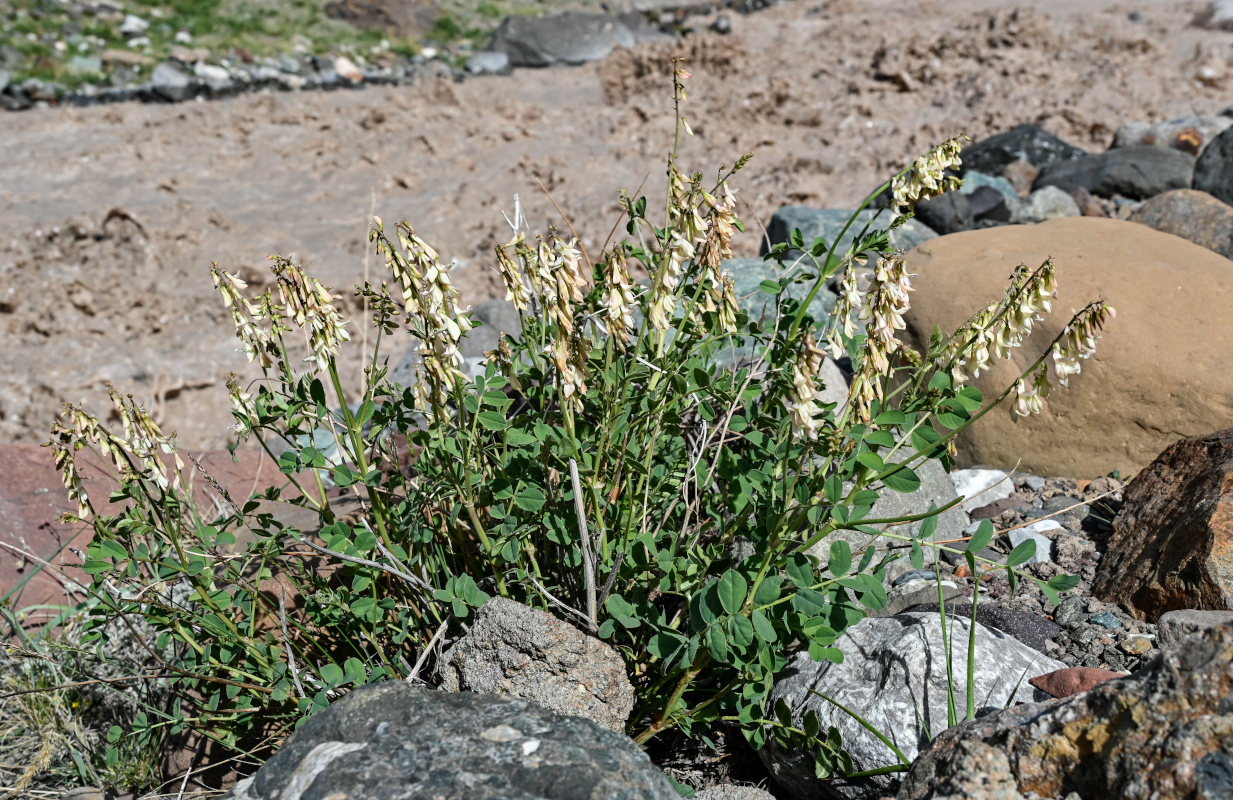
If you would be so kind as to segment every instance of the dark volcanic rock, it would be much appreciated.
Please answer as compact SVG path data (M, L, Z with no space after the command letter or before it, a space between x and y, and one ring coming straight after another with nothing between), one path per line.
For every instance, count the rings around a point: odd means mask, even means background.
M678 796L668 780L630 739L580 718L557 715L529 702L486 695L431 691L398 680L358 688L306 721L252 778L238 784L229 796L233 800L325 800L332 797L353 800L435 800L440 797L472 800L675 800Z
M1043 616L989 604L977 604L977 622L991 628L999 630L1037 651L1050 656L1045 644L1063 633L1063 628ZM969 602L947 603L947 615L970 619L972 606ZM939 608L938 603L927 603L905 609L910 612L937 612Z
M1233 610L1233 428L1215 433L1181 440L1164 451L1124 489L1124 506L1114 522L1114 530L1093 582L1093 595L1107 602L1115 602L1138 618L1154 621L1167 611L1182 609Z
M1233 204L1233 127L1226 129L1212 140L1204 150L1196 163L1193 178L1193 188L1205 192L1226 203Z
M919 202L915 210L915 218L939 234L944 235L972 229L974 222L974 217L968 195L953 191Z
M1031 791L1042 797L1122 798L1129 797L1186 798L1228 798L1233 792L1233 765L1227 753L1233 740L1233 625L1224 625L1187 640L1185 647L1170 648L1133 676L1101 683L1088 691L1063 699L1005 709L943 731L915 762L896 795L897 800L938 800L959 797L987 800L1018 797Z
M973 144L963 150L961 172L976 171L992 175L1000 175L1005 167L1014 161L1022 160L1039 169L1059 161L1073 160L1087 155L1086 151L1065 142L1031 123L1024 123L1009 131L994 135Z
M1133 145L1054 164L1042 170L1034 185L1036 189L1052 185L1069 192L1082 188L1097 196L1108 197L1119 195L1134 199L1142 199L1175 189L1188 188L1193 177L1195 160L1192 155L1180 151L1145 145Z

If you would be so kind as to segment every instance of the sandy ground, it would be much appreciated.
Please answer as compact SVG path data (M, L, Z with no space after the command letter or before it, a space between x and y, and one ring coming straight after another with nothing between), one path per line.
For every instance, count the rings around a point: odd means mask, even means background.
M404 218L459 266L455 279L472 304L498 295L490 248L509 234L501 215L518 192L533 227L562 223L536 182L544 183L587 245L597 251L616 220L620 188L661 197L665 156L673 141L669 56L684 54L693 73L686 112L696 134L682 148L682 166L709 172L751 150L756 157L734 181L751 234L740 244L743 255L757 252L757 230L784 203L848 208L891 172L937 141L962 131L976 139L1030 120L1083 147L1102 150L1122 122L1219 112L1233 102L1232 35L1189 26L1201 3L1050 1L1017 10L1005 2L891 2L887 0L796 0L751 16L734 17L731 35L708 34L616 53L602 64L516 73L512 76L329 93L251 95L217 102L43 110L0 116L0 327L4 342L0 387L0 441L40 441L62 400L103 408L105 380L140 399L191 449L227 443L226 373L246 370L206 268L212 260L261 286L269 253L292 254L342 293L364 276L369 208L390 222Z

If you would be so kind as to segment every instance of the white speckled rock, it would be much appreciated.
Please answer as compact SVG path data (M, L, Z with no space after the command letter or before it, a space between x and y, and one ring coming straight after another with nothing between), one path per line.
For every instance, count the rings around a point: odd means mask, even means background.
M965 501L960 507L968 513L996 501L1010 496L1014 490L1013 484L1006 473L1000 470L982 469L953 470L950 474L950 479L958 495L964 497Z
M911 760L947 725L947 670L940 618L937 613L908 613L888 618L867 618L845 632L835 644L846 655L843 664L815 663L804 652L796 657L771 692L771 703L783 698L798 723L809 709L817 713L823 731L836 726L858 772L896 763L894 754L856 720L813 692L824 693L861 716L892 741ZM1001 708L1015 702L1038 702L1049 697L1028 685L1027 680L1065 667L1001 632L977 623L975 673L976 707ZM800 800L822 797L873 798L892 792L900 779L893 774L851 781L821 781L815 778L812 755L801 752L786 752L770 742L759 753L777 782ZM953 636L952 667L956 704L962 716L966 703L968 619L950 618L946 631Z

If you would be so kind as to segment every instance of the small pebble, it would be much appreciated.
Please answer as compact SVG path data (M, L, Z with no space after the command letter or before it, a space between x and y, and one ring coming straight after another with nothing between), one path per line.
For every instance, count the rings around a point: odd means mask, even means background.
M1149 651L1152 647L1152 641L1145 636L1138 635L1128 637L1121 642L1120 647L1126 653L1132 655L1142 655Z
M1108 629L1118 628L1123 624L1112 612L1106 611L1095 615L1089 618L1090 622Z
M923 570L914 570L903 574L898 577L892 582L892 586L897 586L915 580L934 581L938 574L932 570L921 569Z

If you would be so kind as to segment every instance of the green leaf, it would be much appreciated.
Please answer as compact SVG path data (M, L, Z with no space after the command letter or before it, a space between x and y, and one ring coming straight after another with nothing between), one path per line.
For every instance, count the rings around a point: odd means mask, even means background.
M525 511L532 512L537 512L545 505L546 498L542 491L536 486L524 486L514 496L513 501L517 506Z
M899 411L895 410L889 410L881 413L873 420L874 424L885 427L890 426L904 425L907 421L906 415Z
M770 575L763 580L755 594L754 601L755 605L760 606L768 606L780 597L781 592L782 578L778 575Z
M478 414L477 418L480 424L485 428L489 430L497 431L505 429L508 423L504 415L498 412L490 411L483 411Z
M778 281L769 279L761 281L759 288L761 292L771 295L778 295L783 289L782 284Z
M726 663L729 655L726 637L722 626L717 624L711 626L708 630L706 636L706 645L712 656L715 660L722 663Z
M805 588L813 585L815 578L812 565L808 557L801 553L793 553L789 558L785 566L789 579L799 587Z
M1048 585L1052 588L1060 592L1067 591L1074 588L1079 585L1081 579L1077 576L1069 575L1056 575L1048 581Z
M915 570L923 569L924 565L924 554L919 540L913 538L910 551L909 560Z
M326 406L326 398L324 384L318 379L313 379L310 385L310 396L314 402L319 406Z
M1023 541L1013 549L1007 558L1006 565L1009 567L1017 566L1030 560L1036 553L1036 543L1034 539L1028 538Z
M718 589L719 600L725 611L729 614L735 614L739 611L745 600L748 588L747 580L739 573L734 570L728 570L720 579Z
M769 644L773 643L778 639L775 629L766 616L761 610L754 610L751 615L750 619L757 637Z
M333 481L339 487L348 487L354 484L358 481L359 477L347 464L340 464L333 469Z
M836 540L831 544L828 568L832 576L837 578L846 575L851 568L852 556L849 544L843 540Z
M990 520L986 519L980 522L976 531L969 540L967 545L966 550L973 553L977 553L988 547L992 540L994 529Z
M910 493L919 489L921 485L921 480L911 468L905 466L890 474L884 476L881 480L885 486L893 491L904 493Z
M833 505L839 502L843 496L843 481L836 475L831 475L825 480L824 487L825 496L828 502Z
M326 688L334 688L343 682L345 676L343 670L336 663L330 662L321 668L320 675L322 681L326 684Z
M825 596L811 589L802 588L798 590L793 599L792 604L795 610L807 616L817 616L827 609L828 604Z
M648 641L647 652L663 661L672 657L687 641L684 637L670 631L666 631L657 634Z
M755 630L753 625L748 617L738 615L730 618L728 622L728 632L732 643L741 648L747 647L754 642Z
M939 391L949 389L951 385L951 381L950 376L946 373L938 371L934 373L931 377L928 385L929 389Z
M523 446L535 443L537 440L534 436L516 428L511 427L506 429L505 434L505 438L507 443L512 446Z
M968 419L964 416L960 416L954 413L945 411L941 411L936 414L938 422L951 430L955 430L961 427L967 423Z
M375 412L376 408L375 404L370 400L365 400L359 407L356 412L354 417L357 424L364 425L368 423L372 418Z
M883 469L885 465L881 457L874 453L867 451L863 451L856 455L857 462L871 471L877 472Z

